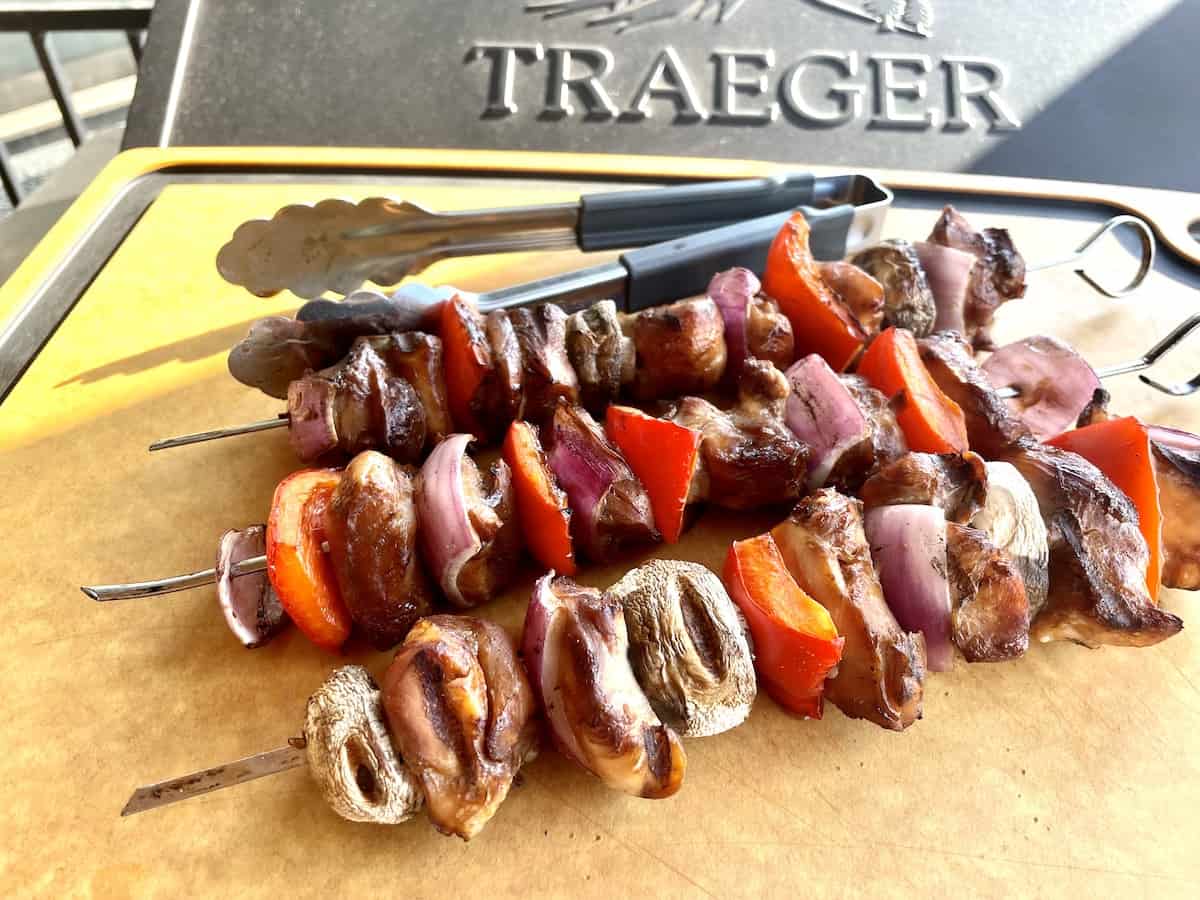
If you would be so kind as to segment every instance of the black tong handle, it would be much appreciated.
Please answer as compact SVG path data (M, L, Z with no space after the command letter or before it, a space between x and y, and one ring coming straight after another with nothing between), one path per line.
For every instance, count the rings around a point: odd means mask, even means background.
M744 267L756 273L764 271L769 248L776 235L794 212L802 212L811 227L810 245L816 259L839 260L845 255L847 239L854 214L853 205L844 204L823 210L802 206L797 210L788 210L632 250L622 255L621 260L628 271L626 306L629 311L635 311L664 302L665 297L677 298L703 294L715 273L736 266Z
M815 203L816 178L807 172L758 178L690 184L650 190L636 190L581 196L578 230L578 245L585 251L645 246Z

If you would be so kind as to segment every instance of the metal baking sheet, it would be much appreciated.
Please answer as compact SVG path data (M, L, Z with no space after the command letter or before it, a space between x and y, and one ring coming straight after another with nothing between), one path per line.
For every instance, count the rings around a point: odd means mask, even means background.
M272 416L279 403L238 385L225 373L225 353L255 318L294 307L294 298L257 299L222 282L211 262L238 222L333 192L353 198L395 190L438 209L560 201L631 174L548 179L452 175L300 172L255 179L242 172L175 173L123 213L105 212L83 223L33 272L18 273L33 290L80 267L65 317L0 407L0 483L10 530L0 549L7 590L0 767L8 813L0 830L0 891L6 895L360 895L399 890L417 897L465 894L485 885L490 896L570 895L575 897L900 894L1193 896L1200 878L1194 810L1200 802L1200 648L1193 629L1149 650L1041 645L1011 664L966 666L929 679L924 720L897 736L828 709L822 722L797 722L761 696L747 725L723 736L689 742L685 788L669 802L638 801L611 792L551 751L542 753L481 837L469 845L439 836L420 820L390 829L350 824L330 813L301 769L125 820L117 816L132 787L277 746L297 731L308 695L334 665L359 661L380 673L389 656L355 645L343 659L319 653L294 631L262 650L246 651L227 633L211 589L100 607L80 596L77 585L190 571L208 564L224 528L262 520L277 479L297 466L279 432L148 456L145 445L164 435ZM1139 353L1196 306L1197 270L1167 251L1141 293L1122 301L1101 300L1065 269L1031 276L1030 296L1001 310L998 339L1045 331L1071 341L1099 366ZM1072 247L1113 211L1104 205L974 197L930 179L917 191L901 190L887 233L921 239L942 202L952 200L981 222L1007 227L1030 259ZM438 262L423 279L481 290L577 266L581 255L566 252ZM707 515L668 554L720 568L729 541L767 528L778 515ZM1198 401L1168 398L1127 377L1113 381L1114 406L1165 424L1200 430ZM533 571L519 586L481 611L516 632ZM1171 591L1162 600L1190 626L1200 613L1196 595ZM1167 380L1195 375L1195 353L1183 350L1164 361ZM116 210L132 179L88 201L94 210ZM626 566L587 568L584 581L607 586ZM1109 264L1134 266L1127 253L1113 249Z

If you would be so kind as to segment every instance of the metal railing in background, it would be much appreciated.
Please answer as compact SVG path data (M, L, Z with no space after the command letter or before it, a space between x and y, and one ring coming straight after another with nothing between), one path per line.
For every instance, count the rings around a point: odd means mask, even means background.
M56 54L51 39L51 33L71 31L124 31L136 63L140 63L145 34L155 0L64 0L49 2L0 2L0 32L23 32L29 35L40 66L61 116L64 129L74 146L78 147L87 136L87 129L73 102L70 83ZM4 142L0 140L0 181L12 206L17 207L23 198L23 192Z

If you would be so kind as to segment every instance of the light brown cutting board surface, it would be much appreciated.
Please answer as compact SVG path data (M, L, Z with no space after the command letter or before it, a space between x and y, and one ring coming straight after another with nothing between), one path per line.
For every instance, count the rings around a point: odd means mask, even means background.
M154 438L268 417L281 405L232 381L224 355L254 318L296 306L294 298L256 299L219 279L212 259L237 224L288 203L389 191L314 184L220 188L206 185L172 186L155 202L0 409L0 488L7 531L0 545L4 598L0 748L0 895L96 896L528 896L824 896L906 894L1197 896L1200 881L1200 606L1195 595L1166 590L1162 602L1186 621L1184 633L1155 648L1090 650L1067 644L1036 646L1018 663L957 666L927 682L923 720L899 736L827 708L823 721L797 721L761 695L748 722L731 733L687 742L688 768L682 792L668 801L621 796L547 748L479 838L469 844L439 836L422 818L396 828L351 824L329 812L303 768L124 820L117 815L134 787L278 746L299 730L307 696L334 666L352 660L381 673L391 656L356 648L343 660L315 650L293 629L264 650L245 651L225 628L211 587L144 601L92 604L78 585L157 577L209 567L222 530L263 520L277 479L297 467L282 431L149 455L145 448ZM1131 300L1103 301L1066 269L1030 276L1029 297L1000 311L1001 341L1040 330L1072 341L1097 367L1137 355L1198 305L1198 295L1159 273ZM422 279L479 291L582 264L578 253L440 263ZM444 186L407 191L405 197L438 208L472 208L571 199L572 188L498 183L489 188ZM719 571L730 540L760 532L780 516L709 514L677 545L656 554L695 560ZM1115 409L1164 424L1200 431L1200 397L1172 400L1128 376L1111 382ZM1028 259L1054 257L1086 236L1092 223L1007 214L976 223L1008 227ZM480 612L518 632L533 571L518 588ZM892 211L886 234L918 239L928 234L931 212ZM1200 337L1160 367L1164 379L1196 375ZM606 587L627 566L587 569L583 581Z

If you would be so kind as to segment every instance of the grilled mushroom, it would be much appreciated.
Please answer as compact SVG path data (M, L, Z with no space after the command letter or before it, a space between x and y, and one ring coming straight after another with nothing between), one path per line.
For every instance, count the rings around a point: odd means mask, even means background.
M615 790L657 800L674 794L681 786L687 761L681 741L671 728L661 723L636 680L628 659L629 639L620 603L614 598L551 573L538 580L526 613L522 657L558 748Z
M937 312L935 301L915 249L910 242L902 240L888 240L859 251L849 259L852 264L862 269L882 285L884 292L884 323L911 330L918 338L931 333Z
M719 578L700 564L670 560L653 560L629 572L607 592L622 604L630 641L630 661L641 687L661 720L685 738L716 735L735 727L747 719L757 690L752 656L741 617Z
M618 398L623 383L632 379L635 353L633 341L624 335L618 318L615 302L605 300L570 316L566 324L566 342L569 360L580 382L580 403L591 412L598 413Z
M419 784L397 754L385 723L381 694L367 670L360 666L344 666L334 671L308 702L304 732L309 769L326 800L337 814L351 821L381 824L398 824L412 817L423 805L423 797Z
M520 767L536 749L535 700L511 640L500 626L473 617L440 615L422 619L414 626L385 676L383 704L395 740L425 794L430 819L440 831L470 840L486 825L506 797Z
M1024 584L1031 619L1038 615L1046 601L1048 589L1048 563L1049 551L1046 527L1039 512L1037 500L1025 479L1010 463L989 461L986 465L988 488L984 505L971 518L970 525L987 533L992 542L1007 553L1019 570Z

